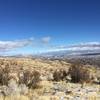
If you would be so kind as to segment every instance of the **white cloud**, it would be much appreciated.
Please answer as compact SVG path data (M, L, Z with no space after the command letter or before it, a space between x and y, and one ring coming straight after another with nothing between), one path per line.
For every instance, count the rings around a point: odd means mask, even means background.
M49 43L51 39L51 37L49 36L45 37L44 37L41 39L43 43Z
M4 52L11 51L15 49L24 47L32 44L32 39L23 39L25 40L21 40L11 41L0 41L0 52Z
M100 50L100 42L93 42L83 43L71 45L64 45L58 46L60 45L56 46L58 45L52 45L48 44L50 42L51 38L52 37L47 36L49 37L44 37L39 41L36 39L35 41L34 38L20 40L8 41L0 41L0 53L8 53L9 51L13 51L19 48L21 48L29 46L33 47L33 46L37 48L39 47L40 48L45 48L45 46L42 44L47 44L46 46L47 51L58 51L62 50L75 51L90 50Z
M34 47L33 46L37 48L38 47L44 46L42 45L44 44L48 44L51 39L51 37L47 36L49 37L43 37L42 40L41 38L39 42L39 39L34 39L33 37L29 39L16 40L10 41L0 41L0 53L5 53L16 50L17 49L22 48L28 46ZM42 42L42 43L41 44L41 42Z
M100 48L100 42L89 42L87 43L82 43L74 45L70 45L73 47L98 47L99 46Z
M65 50L72 51L76 51L89 50L100 50L100 42L87 42L89 43L84 43L72 45L68 46L70 45L66 46L67 45L63 46L57 46L53 47L50 51L56 51Z

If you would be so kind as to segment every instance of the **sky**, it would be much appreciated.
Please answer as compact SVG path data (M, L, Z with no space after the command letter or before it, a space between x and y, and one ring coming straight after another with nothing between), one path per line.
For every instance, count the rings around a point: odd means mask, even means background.
M6 54L10 53L14 54L25 53L31 54L32 53L44 52L49 50L54 49L57 47L66 46L71 44L75 44L93 42L100 42L100 0L0 0L0 54Z

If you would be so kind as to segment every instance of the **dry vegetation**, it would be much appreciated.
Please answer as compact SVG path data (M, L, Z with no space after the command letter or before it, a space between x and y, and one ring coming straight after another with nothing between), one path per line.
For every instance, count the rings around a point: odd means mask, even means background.
M100 94L100 69L93 66L80 64L80 63L71 64L66 62L67 61L59 60L47 60L37 59L17 58L1 58L0 61L0 100L76 100L80 98L84 98L82 99L84 100L87 98L90 100L99 100ZM87 83L87 85L84 85L83 87L83 83Z

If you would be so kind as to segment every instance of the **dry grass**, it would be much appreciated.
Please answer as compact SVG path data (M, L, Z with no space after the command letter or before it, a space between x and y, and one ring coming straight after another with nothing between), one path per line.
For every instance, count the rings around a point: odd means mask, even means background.
M53 60L55 61L48 60L34 59L35 60L24 58L19 59L15 58L8 58L6 59L0 59L0 100L61 100L60 96L56 96L54 92L54 86L55 82L56 84L60 83L64 88L64 89L68 89L72 87L75 88L75 87L79 87L78 84L80 83L73 84L75 83L70 83L70 81L69 80L67 84L66 81L66 79L68 75L69 73L73 82L87 82L91 81L92 76L91 72L96 74L96 70L95 72L91 71L91 68L87 67L86 68L79 65L75 65L71 66L72 65L64 61L58 60ZM47 79L41 81L41 75L43 79ZM58 91L58 94L64 94L62 93ZM53 80L52 80L51 76L53 75ZM89 97L91 97L91 94L89 94ZM68 95L64 96L67 98ZM72 96L73 96L73 94L69 95ZM99 81L99 76L98 79ZM70 92L72 93L72 91ZM67 100L66 98L65 100ZM96 86L97 88L97 85Z
M5 96L7 97L1 96L0 95L0 100L31 100L27 97L29 96L17 95L13 96L15 95L9 95L11 96Z

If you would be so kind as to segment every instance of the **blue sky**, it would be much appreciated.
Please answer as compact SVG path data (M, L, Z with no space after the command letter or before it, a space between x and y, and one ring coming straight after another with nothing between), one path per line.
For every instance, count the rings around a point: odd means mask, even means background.
M28 45L24 47L18 49L14 51L10 51L13 53L23 53L21 52L27 53L31 53L43 51L48 50L48 47L51 48L47 45L57 45L57 46L61 45L65 45L81 43L86 42L100 42L100 0L0 0L0 41L4 41L2 42L9 41L14 41L16 40L21 41L19 40L34 38L32 43L36 45ZM48 38L49 37L50 38L48 42L48 43L44 46L43 42L41 45L42 39L47 37Z

